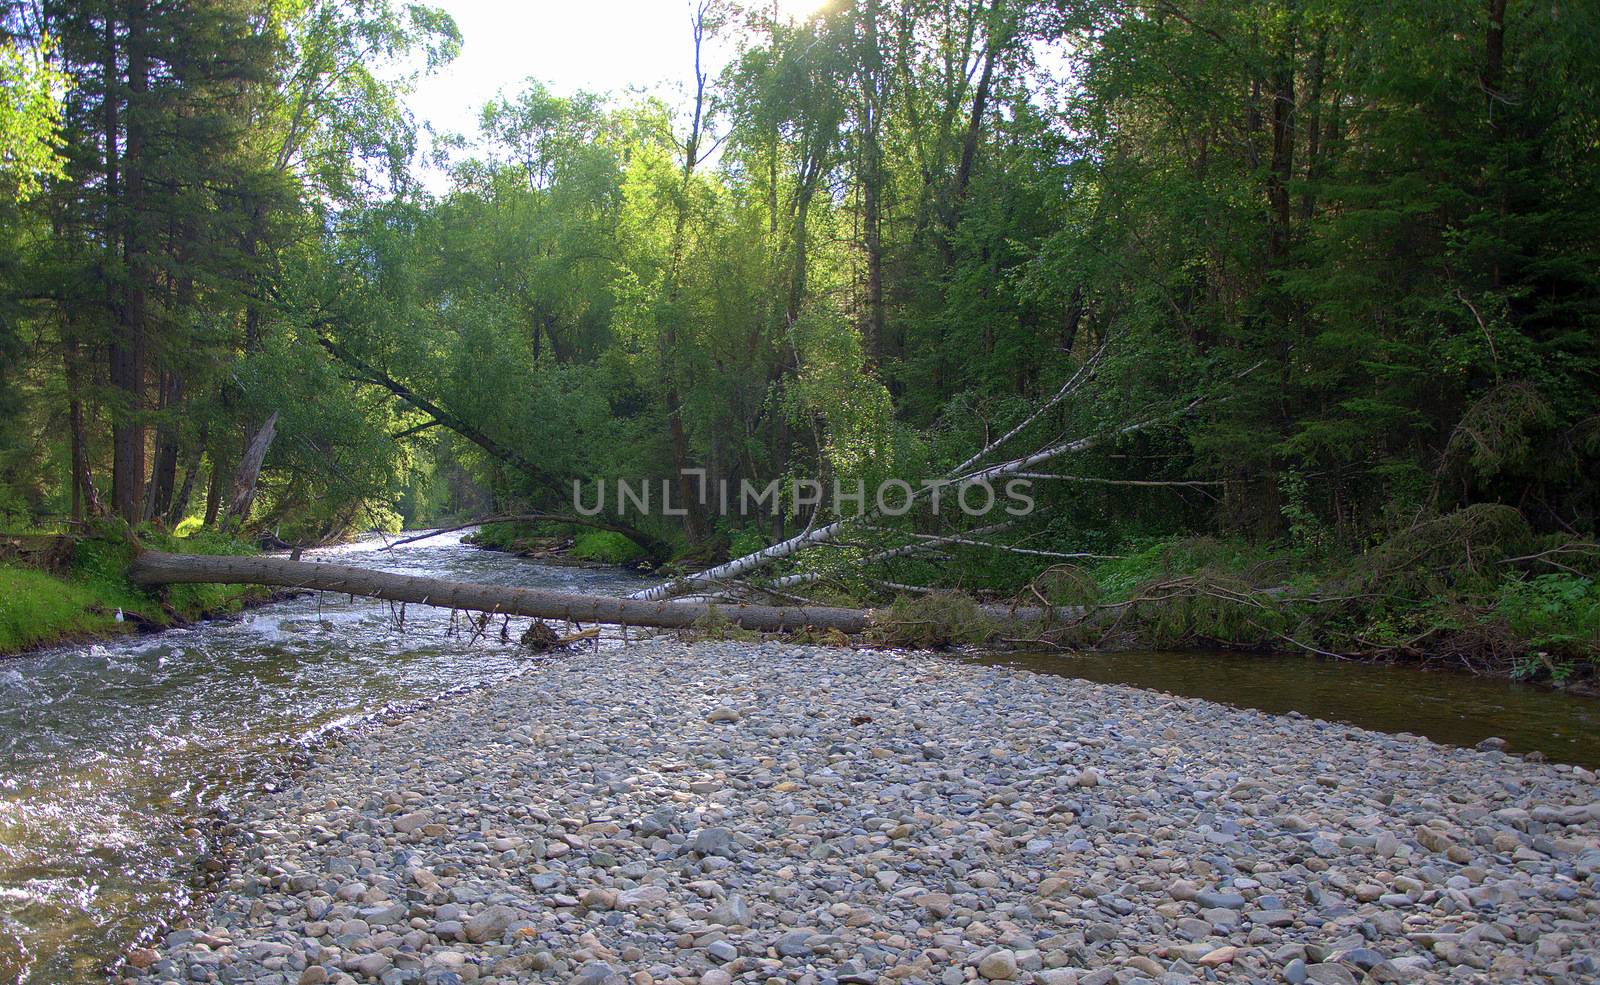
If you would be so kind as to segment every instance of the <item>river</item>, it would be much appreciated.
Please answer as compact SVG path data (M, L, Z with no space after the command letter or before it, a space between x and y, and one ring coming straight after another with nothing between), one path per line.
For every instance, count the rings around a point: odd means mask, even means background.
M204 819L233 799L259 794L275 773L263 767L325 730L462 687L489 685L517 672L530 659L514 643L525 620L513 620L510 643L501 642L498 623L479 637L438 609L398 605L323 594L273 603L238 619L104 644L53 649L0 663L0 981L44 985L101 981L104 962L124 952L140 932L186 903L190 879L206 850ZM1308 658L1197 654L1121 654L1087 657L1007 653L987 658L1048 673L1152 688L1280 712L1294 711L1378 729L1416 732L1443 742L1471 744L1491 734L1506 737L1515 749L1539 749L1554 759L1600 766L1600 702L1532 687L1401 667L1378 667ZM450 533L386 552L378 540L309 553L307 557L445 578L621 595L646 583L621 572L550 565L472 548Z
M190 875L205 849L202 817L269 779L261 767L322 730L457 688L493 682L514 673L527 659L515 642L527 620L514 620L511 643L501 643L498 622L476 640L460 616L452 636L448 611L419 606L395 607L383 602L319 594L271 604L234 620L89 646L58 648L0 662L0 981L47 985L100 980L103 962L124 952L141 930L185 903ZM647 583L623 572L544 564L465 546L457 532L386 551L379 539L309 553L305 557L437 577L598 593L627 593Z

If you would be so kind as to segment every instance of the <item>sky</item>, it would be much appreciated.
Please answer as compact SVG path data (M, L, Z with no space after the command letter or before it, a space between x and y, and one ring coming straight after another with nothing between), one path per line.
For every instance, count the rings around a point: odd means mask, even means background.
M654 88L659 82L686 88L693 75L693 49L690 28L691 0L431 0L453 16L464 38L460 56L440 73L421 80L407 103L418 118L440 132L475 133L477 114L483 103L503 90L514 93L528 77L537 78L559 95L581 90L621 94L631 87ZM801 17L820 5L822 0L778 0L780 12ZM712 45L709 69L714 73L731 55L728 44Z

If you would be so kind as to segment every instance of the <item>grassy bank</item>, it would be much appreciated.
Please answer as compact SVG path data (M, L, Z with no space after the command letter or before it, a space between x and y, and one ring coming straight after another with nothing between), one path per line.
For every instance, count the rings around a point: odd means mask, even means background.
M133 548L122 535L108 530L101 534L79 538L47 559L0 561L0 656L76 640L121 635L147 628L159 628L235 612L251 601L266 597L268 590L249 586L178 585L153 593L135 586L124 576ZM140 531L140 541L151 549L190 554L256 554L250 543L208 532L180 538L154 531Z

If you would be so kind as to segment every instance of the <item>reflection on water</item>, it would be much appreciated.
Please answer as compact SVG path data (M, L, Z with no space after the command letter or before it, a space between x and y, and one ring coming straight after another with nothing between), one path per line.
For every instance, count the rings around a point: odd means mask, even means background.
M514 645L502 644L498 622L474 642L470 630L451 636L448 611L409 605L401 630L398 605L321 594L273 604L231 621L106 644L58 649L0 662L0 982L63 983L101 980L100 967L125 949L142 929L183 902L187 878L204 847L202 812L247 788L254 764L321 729L379 711L386 705L436 696L450 688L503 679L526 661ZM448 534L386 552L378 540L307 554L307 558L462 580L620 595L641 585L628 574L541 564L460 545L460 534Z
M1384 732L1411 732L1448 745L1471 746L1492 735L1508 740L1511 752L1539 751L1555 761L1600 768L1600 699L1507 681L1401 665L1378 665L1289 654L1131 652L1087 655L1044 653L986 655L981 662L1021 666L1040 673L1130 685L1281 714L1292 711Z

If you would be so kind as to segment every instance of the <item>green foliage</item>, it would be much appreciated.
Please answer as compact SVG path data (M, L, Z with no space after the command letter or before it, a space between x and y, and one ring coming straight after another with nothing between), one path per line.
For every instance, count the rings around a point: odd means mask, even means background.
M69 80L49 62L55 42L47 34L31 44L22 39L0 36L0 192L8 191L16 201L24 201L40 191L44 179L64 177L64 159L60 151L62 143L59 133L61 118L59 99Z
M1121 602L1138 596L1144 586L1192 574L1208 572L1219 578L1240 579L1261 583L1287 576L1286 566L1275 558L1270 548L1238 538L1184 537L1132 543L1135 550L1126 556L1099 562L1090 572L1098 588L1096 595L1108 601Z
M1565 573L1554 573L1507 581L1502 585L1493 616L1505 622L1527 653L1519 659L1516 669L1517 676L1536 676L1545 668L1558 683L1572 676L1579 666L1600 663L1600 585L1590 578Z
M525 552L543 544L548 544L556 537L566 533L565 528L546 523L511 522L486 523L467 538L471 543L487 549L512 552Z
M757 529L747 527L732 530L727 534L728 544L728 554L732 557L742 557L756 552L770 545L769 540Z
M128 582L126 573L134 548L114 530L102 535L78 539L67 574L70 580L92 592L104 608L119 609L148 623L162 626L174 620L184 622L237 611L246 601L263 593L249 586L205 584L170 585L153 594ZM222 533L204 532L181 538L144 526L137 531L141 543L148 549L179 553L213 555L250 555L258 553L253 545Z
M1298 471L1290 469L1278 482L1285 502L1279 509L1288 525L1288 534L1296 552L1302 556L1314 556L1328 547L1329 531L1310 504L1310 490L1306 479Z
M571 554L577 559L607 564L624 564L646 558L645 551L624 535L612 531L598 530L585 530L578 533Z
M1494 504L1478 504L1443 515L1427 518L1396 532L1351 562L1346 578L1348 591L1415 599L1448 594L1455 590L1482 591L1498 583L1507 561L1530 552L1535 540L1522 513L1512 507Z

